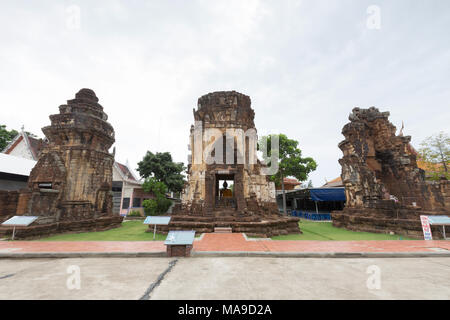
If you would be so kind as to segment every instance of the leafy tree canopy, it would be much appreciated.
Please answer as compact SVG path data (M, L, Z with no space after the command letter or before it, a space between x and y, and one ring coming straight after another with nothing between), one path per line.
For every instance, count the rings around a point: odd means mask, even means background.
M163 196L159 195L158 195L153 199L145 199L143 202L144 211L146 215L150 215L153 216L158 215L165 214L172 204L172 201Z
M9 130L6 129L6 125L0 125L0 151L1 151L17 136L18 132L19 131L13 130L15 129Z
M308 177L309 173L317 169L317 163L310 157L303 158L301 150L298 147L298 141L289 138L283 134L279 134L279 150L277 151L278 160L279 170L275 175L271 176L271 180L275 182L277 186L280 185L282 178L292 176L296 178L300 181L305 181ZM271 165L271 158L272 152L271 148L273 135L261 137L257 148L267 155L264 160L269 165Z
M170 191L181 192L183 188L184 182L184 177L182 173L185 169L183 163L177 163L173 162L171 154L167 152L162 153L158 152L154 154L148 150L146 154L143 159L143 160L138 163L138 171L141 176L145 178L154 177L156 180L164 183Z
M19 133L17 130L11 129L13 130L8 130L6 129L6 125L0 125L0 152L3 151L6 147ZM27 131L24 132L30 137L37 138L37 136Z
M445 132L440 132L427 138L421 143L419 151L420 156L419 161L423 161L424 166L426 171L427 177L432 180L437 180L443 177L450 179L450 174L448 170L450 163L450 138Z
M153 177L151 177L146 179L142 187L145 192L152 192L155 194L159 194L164 195L167 191L167 187L164 183L164 182L159 181L155 178Z

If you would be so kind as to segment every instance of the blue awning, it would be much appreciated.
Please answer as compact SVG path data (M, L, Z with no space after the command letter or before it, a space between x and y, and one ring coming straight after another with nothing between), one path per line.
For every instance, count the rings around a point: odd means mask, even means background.
M319 188L315 189L309 189L310 194L310 198L314 201L346 201L345 192L345 188Z

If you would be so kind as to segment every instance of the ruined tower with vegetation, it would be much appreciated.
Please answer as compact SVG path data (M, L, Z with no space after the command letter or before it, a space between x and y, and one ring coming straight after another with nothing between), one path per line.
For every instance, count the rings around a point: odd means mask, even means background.
M344 157L338 161L342 167L341 177L345 187L346 197L346 204L343 211L332 212L333 225L339 227L357 231L379 232L386 233L393 232L397 234L415 237L422 237L420 215L448 215L450 210L450 183L445 179L437 182L425 181L424 171L417 166L416 159L416 153L410 144L411 136L396 135L396 127L388 120L389 112L381 112L376 108L372 107L368 109L354 108L349 117L350 122L343 127L342 133L346 138L339 145ZM437 238L441 237L441 228L433 227L433 236Z

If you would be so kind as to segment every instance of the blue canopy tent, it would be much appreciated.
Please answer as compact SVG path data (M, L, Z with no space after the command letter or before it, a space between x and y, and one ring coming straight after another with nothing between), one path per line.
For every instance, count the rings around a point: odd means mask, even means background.
M316 214L320 214L319 213L317 202L338 201L346 201L345 192L345 188L315 188L317 189L312 188L314 189L309 189L309 192L311 200L315 202ZM330 218L331 220L331 216L330 214Z
M291 214L295 216L302 217L306 219L317 220L331 220L331 212L342 210L345 204L346 199L344 187L332 187L328 188L318 188L304 189L289 191L286 194L287 205L291 207ZM276 197L279 198L281 204L282 195L280 194ZM292 204L296 205L292 209Z
M311 200L316 201L346 201L345 193L345 189L343 188L317 188L315 189L309 189L310 195Z

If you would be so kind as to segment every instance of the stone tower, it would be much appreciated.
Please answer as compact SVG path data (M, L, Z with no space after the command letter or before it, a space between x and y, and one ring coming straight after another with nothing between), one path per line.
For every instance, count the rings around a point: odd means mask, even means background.
M206 94L198 99L197 109L193 110L195 124L191 127L189 149L191 153L188 158L188 181L182 196L182 205L175 210L169 229L193 228L200 232L213 232L215 227L229 227L234 232L246 232L266 236L290 233L299 233L297 218L280 217L276 203L274 182L270 182L269 177L262 172L266 166L259 161L256 156L257 144L257 134L254 122L255 113L251 106L251 101L249 96L233 91L222 91ZM232 182L233 190L228 190L226 181Z
M114 161L114 156L108 152L115 140L113 127L107 121L107 117L94 92L89 89L81 89L72 100L59 107L59 114L50 115L51 124L42 129L48 141L39 156L38 162L31 172L28 182L29 190L20 195L18 208L19 214L39 216L36 224L40 226L43 233L61 232L65 229L72 230L95 230L108 228L120 224L122 218L112 214L112 169Z
M214 209L227 207L228 201L228 207L238 211L246 211L252 200L257 200L252 204L272 210L277 210L275 199L275 184L269 181L268 177L260 174L262 164L257 161L251 161L250 156L256 154L257 133L254 123L254 112L251 106L250 97L234 91L229 92L216 92L205 95L198 99L198 108L194 111L195 125L191 127L190 144L191 153L188 166L189 184L184 195L183 202L188 205L202 198L203 210L205 214L212 214ZM227 201L221 201L219 192L220 186L219 181L232 180L234 185L233 196Z
M425 181L423 170L417 167L415 150L410 146L411 136L396 135L396 127L388 120L389 112L380 112L375 106L367 109L354 108L349 117L350 122L343 127L342 133L346 139L339 144L344 156L339 161L342 167L341 177L345 187L347 201L344 210L333 212L333 225L359 231L382 232L393 232L410 236L420 237L422 233L420 215L448 214L450 203L449 182L445 180L438 182ZM435 236L440 236L438 231Z

